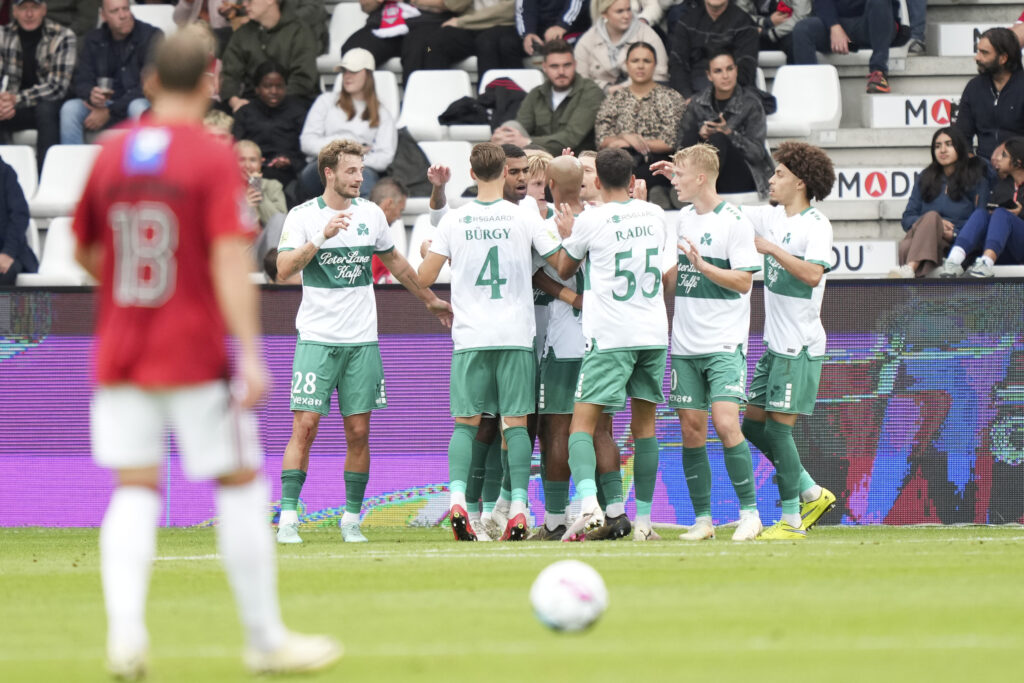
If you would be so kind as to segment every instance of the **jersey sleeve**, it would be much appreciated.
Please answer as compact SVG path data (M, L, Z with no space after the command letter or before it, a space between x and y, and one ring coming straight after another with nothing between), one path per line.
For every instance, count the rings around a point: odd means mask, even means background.
M291 210L286 216L278 246L278 251L283 252L301 248L309 239L306 234L305 226L302 217L301 209L297 207Z
M749 205L743 205L739 207L744 215L751 223L756 235L766 237L768 233L771 220L775 207L762 205L753 206Z
M809 225L806 250L803 260L823 266L826 272L831 271L833 254L832 247L832 230L829 220L817 213L814 219L808 217Z
M530 215L529 211L524 211L530 230L532 243L533 247L540 256L545 259L556 253L562 245L558 235L547 222L543 220L539 217L539 213L534 213Z
M566 239L562 241L562 247L571 258L578 262L583 260L589 249L589 245L591 229L590 227L591 221L589 216L595 212L585 212L576 218L571 235Z
M395 246L387 220L382 211L378 209L375 213L376 214L377 232L374 244L374 252L378 254L390 252L394 250Z
M258 225L255 213L246 201L244 184L238 172L237 162L230 150L225 146L219 145L209 151L210 162L207 168L210 175L205 210L205 229L210 241L227 236L241 236L251 239L258 233Z
M441 219L449 212L449 206L446 202L440 209L429 209L430 222L432 226L437 227L440 223Z
M429 250L431 252L437 253L447 258L451 258L450 234L453 220L451 214L446 214L439 223L434 232Z
M764 257L757 252L754 241L755 233L753 225L749 220L744 217L734 225L729 235L729 261L732 269L752 272L756 272L761 270Z

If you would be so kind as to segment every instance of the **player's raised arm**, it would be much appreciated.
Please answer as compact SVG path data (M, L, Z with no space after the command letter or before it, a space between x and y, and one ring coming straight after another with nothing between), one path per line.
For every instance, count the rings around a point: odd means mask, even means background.
M535 271L532 280L533 287L577 309L581 309L582 295L559 283L552 278L542 269Z
M427 308L438 317L444 325L451 328L452 320L452 309L450 304L438 298L420 279L417 273L403 256L394 249L385 253L377 254L382 262L407 290L423 302ZM433 274L430 284L436 281L437 273ZM428 256L440 256L428 252ZM444 259L440 257L443 265ZM436 270L440 272L440 266Z
M773 257L779 265L799 280L810 287L814 287L818 285L825 271L825 267L818 263L804 260L791 254L783 248L767 239L758 235L755 239L755 246L758 252Z
M336 235L342 230L347 230L350 220L350 215L346 212L339 212L329 220L322 230L299 247L291 249L279 249L277 260L278 273L280 278L287 279L304 269L312 260L325 241ZM286 221L283 233L286 236L289 232L289 227Z
M450 167L438 164L428 167L427 177L432 186L429 202L429 212L431 224L436 227L447 212L448 208L446 193L446 184L450 181L451 175Z

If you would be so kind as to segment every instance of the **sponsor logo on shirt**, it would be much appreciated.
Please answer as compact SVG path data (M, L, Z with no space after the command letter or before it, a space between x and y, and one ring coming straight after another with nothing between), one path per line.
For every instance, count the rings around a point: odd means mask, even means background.
M344 253L328 252L320 252L319 257L319 264L323 267L331 266L336 268L335 279L346 281L352 284L362 276L364 269L369 268L371 259L371 254L363 254L356 251L349 251Z
M317 406L322 406L323 400L313 397L294 395L294 393L291 400L294 405Z
M782 244L788 244L791 242L791 238L792 236L790 232L788 232L785 236L782 241Z

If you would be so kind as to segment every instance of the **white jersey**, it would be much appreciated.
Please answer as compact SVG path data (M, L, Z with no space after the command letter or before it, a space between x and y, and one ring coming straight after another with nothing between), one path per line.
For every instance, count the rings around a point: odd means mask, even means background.
M441 219L449 212L450 208L449 204L445 203L440 209L429 209L429 214L431 225L435 227L439 225ZM525 209L530 209L539 216L539 206L533 197L526 195L517 205Z
M475 201L447 213L437 227L430 251L451 259L451 301L454 312L452 336L455 350L509 348L532 349L535 332L532 278L532 248L545 257L557 252L560 246L558 236L547 228L537 212L522 208L504 200L487 203Z
M745 354L749 330L750 292L743 294L716 284L693 267L687 257L680 251L678 257L678 271L672 333L672 352L673 356L694 357L722 352L733 353L738 346ZM685 237L695 245L704 261L720 268L755 272L761 270L761 257L754 246L754 230L750 221L733 205L723 201L714 210L701 215L691 205L680 212L677 233L680 244Z
M568 255L577 260L588 259L585 275L587 293L584 297L582 332L588 341L593 340L599 350L622 349L666 348L668 335L667 316L661 286L662 273L675 261L675 248L669 248L673 235L666 229L663 209L647 202L632 199L624 202L612 202L587 210L576 219L572 234L562 245Z
M550 349L558 360L583 358L585 350L585 339L582 329L582 311L558 299L549 297L547 326L544 347L545 356ZM562 279L551 265L544 263L542 267L544 272L555 281L574 292L582 294L584 287L584 266L567 279ZM546 222L552 230L558 230L553 217Z
M383 210L371 202L358 198L352 200L350 225L336 235L326 240L302 271L303 294L296 320L300 340L335 345L375 343L378 337L376 308L372 282L371 262L373 254L385 253L395 249ZM321 196L293 208L287 215L278 248L282 252L300 248L318 234L322 234L324 226L339 212L326 206Z
M805 346L810 357L823 357L826 347L826 334L820 319L820 310L827 278L823 274L817 286L810 287L782 268L774 258L766 255L764 259L765 279L764 297L766 315L764 337L766 346L775 353L788 356L797 356ZM811 207L792 217L786 215L784 207L744 207L744 212L751 220L757 233L800 259L823 266L826 272L831 268L833 232L830 222L818 209Z

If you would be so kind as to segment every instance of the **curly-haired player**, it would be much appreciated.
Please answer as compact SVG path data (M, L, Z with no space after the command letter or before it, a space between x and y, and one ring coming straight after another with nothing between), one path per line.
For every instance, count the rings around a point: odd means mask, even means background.
M770 207L743 207L756 228L755 248L764 255L765 340L766 350L757 363L748 394L748 405L741 431L776 467L783 518L758 536L758 540L804 539L807 531L835 503L835 494L817 485L802 467L792 432L798 415L813 413L826 345L826 334L819 317L825 285L825 274L832 262L832 228L828 219L810 204L811 199L822 201L831 191L836 178L831 160L822 149L800 142L783 142L773 155L778 164L770 181Z

